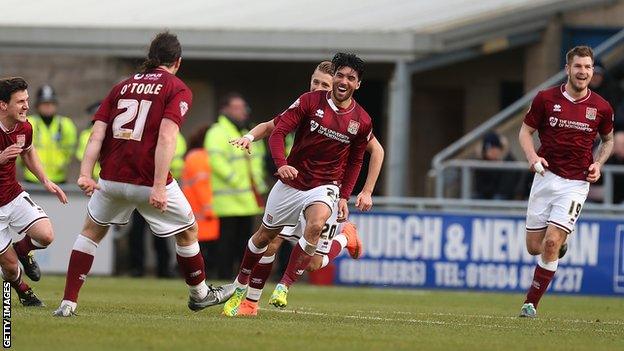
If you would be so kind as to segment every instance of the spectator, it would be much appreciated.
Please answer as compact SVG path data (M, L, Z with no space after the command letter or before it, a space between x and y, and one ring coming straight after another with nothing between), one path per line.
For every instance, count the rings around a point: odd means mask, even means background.
M28 119L33 127L33 144L38 152L43 167L50 180L56 183L63 183L67 182L67 172L75 150L77 139L77 132L76 127L72 120L68 117L62 116L57 114L58 101L54 89L49 85L44 85L39 88L36 98L36 106L37 114L29 116ZM27 182L38 183L38 180L33 173L24 168L24 178Z
M204 261L206 276L213 278L216 276L219 230L219 220L216 215L213 208L211 179L211 170L210 166L209 155L203 147L203 140L209 126L206 126L197 130L189 139L189 149L185 157L181 180L182 182L182 189L192 208L198 225L198 239Z
M590 89L607 100L614 110L620 105L621 97L622 92L620 90L617 83L614 80L608 73L602 65L598 63L594 67L594 74L590 82L589 87Z
M76 149L75 155L78 161L81 162L84 156L85 149L92 131L93 120L90 120L89 125L87 128L80 132L78 139L78 145ZM88 115L90 119L94 116L98 109L102 101L98 101L88 106L85 110L86 114ZM100 166L99 161L94 168L93 175L94 179L99 179Z
M181 179L182 171L185 161L184 162L185 155L187 151L187 144L185 139L180 132L178 133L176 141L176 146L175 153L173 159L171 163L171 170L172 176L176 179Z
M210 163L212 171L211 181L213 190L214 210L220 220L220 227L218 267L218 279L232 279L234 275L234 267L238 267L249 237L252 232L256 216L263 212L264 201L262 197L266 191L265 176L265 148L263 143L256 143L252 153L230 146L227 141L241 137L248 132L249 108L241 94L231 93L224 97L220 104L220 114L216 123L209 128L204 140L204 146L210 156Z
M472 198L481 199L512 200L521 196L522 192L523 182L522 172L511 170L480 169L474 171L475 187L475 193ZM504 143L502 137L494 132L490 132L483 137L481 152L481 159L488 161L515 161L515 159L507 150L506 143Z

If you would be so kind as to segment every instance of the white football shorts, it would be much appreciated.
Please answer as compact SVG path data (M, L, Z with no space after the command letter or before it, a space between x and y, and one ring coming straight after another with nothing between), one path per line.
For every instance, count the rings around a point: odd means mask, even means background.
M323 203L327 205L332 213L336 212L339 193L339 188L335 185L322 185L309 190L299 190L278 181L271 190L268 197L262 222L265 227L272 229L287 226L295 227L299 222L301 213L309 206L316 203Z
M326 223L321 233L321 235L317 244L317 248L316 253L320 255L325 255L329 253L334 236L340 233L341 226L337 221L337 211L333 211L332 214ZM286 240L296 243L303 235L306 222L303 213L301 213L299 221L295 227L284 227L279 235Z
M567 232L568 234L572 232L588 194L589 188L589 182L581 180L572 180L563 178L551 172L547 171L543 176L535 174L529 198L527 211L526 226L526 231L541 231L547 228L548 225L553 225Z
M12 242L10 231L11 229L19 234L23 234L34 224L40 220L48 218L44 210L33 201L27 192L24 191L10 202L0 207L0 254L4 253Z
M143 216L156 236L165 237L177 234L189 228L196 222L189 203L175 180L166 186L167 200L167 210L163 213L148 203L151 191L151 187L105 180L101 178L98 182L101 189L94 192L87 206L88 214L95 223L104 226L114 224L124 225L129 222L132 212L135 208Z

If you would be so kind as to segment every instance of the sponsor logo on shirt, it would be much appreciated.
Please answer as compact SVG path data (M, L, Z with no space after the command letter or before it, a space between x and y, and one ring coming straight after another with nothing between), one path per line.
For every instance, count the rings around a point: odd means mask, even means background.
M592 129L588 123L562 119L558 119L555 117L550 117L549 122L552 127L565 128L576 129L585 132L592 132Z
M16 143L18 147L23 148L25 146L25 142L26 138L25 139L25 134L18 134L16 137Z
M557 124L558 118L554 117L551 116L549 119L550 126L553 127Z
M553 107L553 112L560 112L562 111L561 106L562 105L556 104Z
M587 107L586 110L586 115L585 117L589 120L595 120L597 115L597 110L598 109L594 108Z
M188 103L184 101L180 101L179 105L181 117L182 115L183 117L188 110Z
M310 131L313 132L315 131L320 134L327 137L338 141L342 143L349 144L350 140L348 136L341 133L335 131L319 124L318 122L311 120L310 123Z
M157 80L161 78L162 77L162 73L154 73L142 74L138 73L140 74L135 74L133 78L136 80L146 79L147 80Z
M319 123L315 122L317 121L311 120L310 123L311 121L310 131L314 131L319 127Z
M274 219L273 220L273 216L271 214L267 214L266 217L267 222L270 224L272 224Z
M315 117L316 116L320 118L323 118L324 116L324 111L321 109L317 109L315 113Z
M348 127L348 132L351 134L356 135L359 129L360 123L356 121L352 120L350 120Z

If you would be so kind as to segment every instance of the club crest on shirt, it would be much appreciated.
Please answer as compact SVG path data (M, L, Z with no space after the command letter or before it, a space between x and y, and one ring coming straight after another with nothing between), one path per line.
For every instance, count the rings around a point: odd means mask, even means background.
M312 132L316 130L319 126L319 123L315 121L311 120L310 123L311 123L310 130Z
M182 115L183 117L188 110L188 103L184 101L180 101L179 105L181 117Z
M597 110L598 109L594 108L587 107L586 110L586 118L589 120L595 120L597 115Z
M18 147L23 148L25 145L26 140L25 135L26 134L18 134L16 137L16 143Z
M349 133L354 135L358 132L360 124L359 122L352 120L350 120L348 127L348 129L347 129Z
M557 124L558 120L558 118L554 117L550 117L549 120L550 126L553 127Z

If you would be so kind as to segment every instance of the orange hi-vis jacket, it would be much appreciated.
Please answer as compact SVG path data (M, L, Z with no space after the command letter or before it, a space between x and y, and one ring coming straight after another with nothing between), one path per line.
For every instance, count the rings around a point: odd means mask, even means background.
M213 198L211 182L211 170L208 153L202 148L197 148L188 152L185 158L181 179L183 192L191 206L199 227L198 238L200 242L205 241L213 241L219 239L219 220L212 209Z

